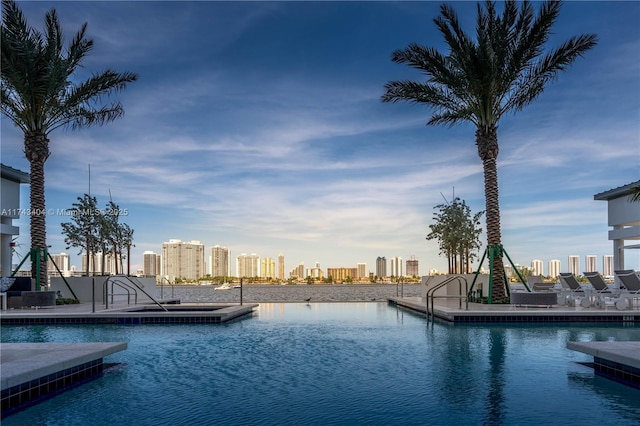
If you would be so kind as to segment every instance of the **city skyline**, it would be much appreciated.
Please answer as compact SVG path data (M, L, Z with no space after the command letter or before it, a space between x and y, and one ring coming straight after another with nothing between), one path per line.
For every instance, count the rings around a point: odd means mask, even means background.
M439 256L437 242L425 240L435 206L458 195L476 212L484 209L482 166L475 149L473 126L443 127L425 126L431 112L417 105L381 104L384 83L394 79L420 79L419 73L391 62L391 53L413 42L442 49L443 43L432 21L439 13L440 2L239 2L20 2L27 20L42 29L45 11L55 7L68 39L86 21L89 37L96 41L82 72L90 73L108 68L139 73L140 79L118 95L125 108L125 117L106 126L73 132L58 130L50 134L52 154L45 166L47 207L56 212L70 207L88 188L102 206L111 198L129 213L121 219L135 230L131 270L142 269L144 251L157 251L166 237L201 241L207 248L220 244L235 253L257 253L276 259L281 251L287 258L285 274L299 262L342 267L364 262L373 271L377 256L418 258L422 275L433 269L446 270L446 258ZM570 254L597 256L612 255L612 244L608 239L607 202L595 201L592 195L639 180L640 158L639 90L640 6L637 2L568 2L563 5L550 45L580 33L596 33L599 44L552 82L536 102L516 115L505 117L499 130L500 154L498 158L503 243L513 261L526 266L533 259L566 261ZM23 135L2 117L2 163L29 172L22 148ZM60 224L69 218L55 214L47 216L47 242L52 253L68 252L71 264L80 265L77 249L66 250ZM463 27L472 32L476 8L475 3L455 2ZM29 244L29 219L26 215L13 222L20 227L18 254L25 255ZM629 253L626 268L640 269L640 255ZM21 208L28 209L28 186L22 185Z

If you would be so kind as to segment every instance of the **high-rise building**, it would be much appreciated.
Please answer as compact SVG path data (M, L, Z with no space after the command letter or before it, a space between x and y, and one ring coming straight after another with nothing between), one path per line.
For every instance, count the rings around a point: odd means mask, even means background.
M561 271L561 264L560 260L554 259L549 261L548 276L555 278L557 278Z
M155 276L160 275L160 271L157 269L158 259L159 256L153 251L145 251L143 254L143 267L142 274L145 276Z
M597 270L597 257L594 255L589 255L585 256L585 270L582 272L596 272Z
M403 259L401 257L397 256L398 257L393 257L391 260L391 276L397 277L401 277L404 276L403 269L402 261Z
M263 278L269 278L273 279L276 275L275 270L275 259L268 257L266 258L262 258L260 262L261 274L260 276Z
M110 275L123 272L121 267L122 263L119 254L116 258L111 252L103 256L103 252L92 253L90 260L88 262L86 253L81 255L82 263L82 271L83 273L87 271L87 262L89 274L94 275L96 274L101 275Z
M236 257L236 276L239 278L251 278L260 276L260 257L255 253L248 255L244 253Z
M316 267L307 269L307 271L306 276L315 279L323 279L324 275L319 262L315 262L315 266Z
M387 275L387 262L386 257L377 257L376 262L376 276L381 277L386 277Z
M304 263L302 262L295 267L289 272L290 278L301 278L299 279L305 278L304 273Z
M568 257L568 272L577 275L581 274L579 256L575 255L572 255Z
M411 255L411 259L406 261L406 275L410 277L416 276L417 278L419 275L419 271L418 260L414 258L416 257Z
M197 279L205 276L204 245L199 241L183 242L177 239L172 239L162 244L162 274L170 280L177 278L186 279Z
M335 281L344 281L348 279L354 279L358 273L357 268L327 268L327 275Z
M535 259L531 261L531 265L532 275L540 275L540 276L544 275L543 270L543 261L538 259Z
M47 262L47 271L50 276L60 276L58 269L62 274L65 278L70 276L69 263L69 258L68 254L64 253L58 254L50 254L51 258ZM51 261L52 258L53 264Z
M231 255L230 251L228 248L217 245L211 248L211 277L226 277L231 276L231 267L230 269Z
M602 275L608 277L613 277L614 275L614 263L613 265L614 257L611 255L604 255L602 259L603 268L602 269Z
M365 278L368 276L367 272L366 263L357 263L356 267L357 271L357 277L353 277L355 278L362 279L360 278Z
M281 253L279 253L278 258L278 279L283 280L284 280L285 272L285 264L284 255Z

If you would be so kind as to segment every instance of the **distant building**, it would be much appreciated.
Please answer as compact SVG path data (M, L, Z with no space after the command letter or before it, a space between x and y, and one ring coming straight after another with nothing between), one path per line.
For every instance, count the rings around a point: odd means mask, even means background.
M376 276L381 277L387 277L387 262L386 257L377 257L376 262Z
M261 278L270 278L272 279L276 277L275 262L273 258L268 257L266 258L262 258L260 262Z
M581 271L580 270L580 264L579 257L580 256L572 255L568 257L568 272L571 273L575 275L579 275L583 272Z
M70 269L69 258L68 254L64 253L58 254L50 254L51 258L47 262L47 271L49 276L53 276L55 277L60 276L58 269L62 274L62 276L67 277L71 277Z
M357 277L353 277L360 279L367 278L368 274L367 273L366 263L357 263L356 267L357 271Z
M236 276L239 278L247 278L260 277L260 257L255 253L248 255L244 253L236 257Z
M327 268L327 275L335 281L344 281L348 279L354 279L358 273L357 268Z
M143 251L143 262L142 275L147 276L151 276L151 277L155 276L160 275L160 271L157 267L159 263L159 256L155 252L151 251Z
M317 280L325 278L324 277L324 275L319 262L315 262L315 266L312 268L308 268L307 271L306 276Z
M211 277L226 277L231 276L231 254L228 248L217 245L211 248Z
M531 261L531 266L532 274L535 275L540 275L540 276L544 275L543 270L543 261L538 259L535 259Z
M555 278L557 278L561 271L561 264L560 260L554 259L549 261L548 276Z
M204 245L199 241L183 242L177 239L172 239L162 244L162 275L167 277L170 281L177 278L193 280L203 277L205 274Z
M304 263L302 262L295 267L291 270L289 274L290 278L298 279L298 278L302 279L305 278L304 273L305 272L304 267Z
M613 277L614 275L614 259L612 255L604 255L602 259L602 264L603 266L602 271L602 275L608 277Z
M397 257L393 257L391 260L391 276L397 277L401 277L404 276L403 269L402 258L398 256Z
M278 279L283 280L284 280L285 272L285 259L283 254L279 252L278 259Z
M101 252L91 253L91 256L88 260L86 253L81 254L82 272L85 273L88 269L89 275L111 275L123 272L121 268L122 263L119 254L116 258L111 252L105 255ZM117 263L117 269L116 266L116 261Z
M586 256L585 257L585 268L583 272L594 272L598 271L597 266L597 257L594 255L588 255Z
M419 267L418 260L414 258L416 257L412 255L411 259L406 261L406 275L410 277L415 276L419 276Z

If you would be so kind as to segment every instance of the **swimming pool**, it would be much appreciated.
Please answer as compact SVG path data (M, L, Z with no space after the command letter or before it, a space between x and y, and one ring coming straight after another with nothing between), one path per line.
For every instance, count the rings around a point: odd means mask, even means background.
M592 369L579 363L592 360L588 356L566 349L566 341L640 340L640 328L563 325L512 325L470 326L427 323L423 317L380 303L262 303L257 315L224 325L62 326L11 326L2 328L2 342L126 341L129 348L104 360L121 364L107 371L102 377L3 420L3 425L102 425L125 424L148 425L294 425L487 424L636 425L640 416L640 391L594 376Z

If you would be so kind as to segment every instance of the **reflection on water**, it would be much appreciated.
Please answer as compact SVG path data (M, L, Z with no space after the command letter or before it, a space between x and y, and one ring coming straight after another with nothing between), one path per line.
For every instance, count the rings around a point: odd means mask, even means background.
M452 325L424 321L424 317L380 303L262 303L256 316L223 325L80 326L2 327L2 342L37 341L126 341L129 349L106 358L106 362L119 362L123 365L99 379L3 420L3 426L34 424L95 425L132 424L141 425L212 424L310 425L351 424L383 425L427 423L431 425L471 424L510 425L562 424L567 425L635 425L640 415L640 392L594 376L591 369L580 364L590 357L566 349L567 340L640 340L640 328L617 328L592 326Z

